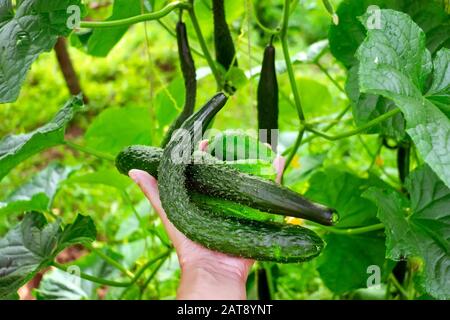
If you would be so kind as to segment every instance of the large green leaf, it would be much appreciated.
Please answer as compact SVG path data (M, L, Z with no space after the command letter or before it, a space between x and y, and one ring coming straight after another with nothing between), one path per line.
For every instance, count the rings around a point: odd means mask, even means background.
M85 184L98 185L103 185L110 186L116 188L121 191L125 190L131 183L131 179L127 178L126 176L122 175L115 169L103 169L98 171L84 174L80 175L75 175L66 181L69 183Z
M450 50L440 50L437 54L434 60L434 71L432 84L429 90L426 95L426 97L439 107L446 115L446 116L450 118Z
M90 55L104 57L108 55L108 54L120 40L130 27L126 26L124 27L109 28L101 29L97 29L93 31L87 43L87 51ZM113 4L113 11L111 16L106 21L122 19L137 15L141 13L141 0L115 0Z
M361 194L371 186L376 185L384 185L379 179L372 177L368 179L364 179L344 170L332 167L322 170L314 174L309 181L310 186L305 195L309 198L323 204L336 209L340 217L337 227L341 228L354 227L358 227L377 223L376 214L377 208L369 201L361 197Z
M385 240L382 232L373 232L368 234L356 235L329 234L325 236L326 246L318 260L319 266L318 270L322 279L327 287L334 292L340 294L356 289L366 287L368 276L368 266L377 265L382 273L381 276L385 277L390 266L385 260ZM359 177L345 170L333 167L329 167L314 174L309 181L310 187L306 193L306 197L336 209L339 214L340 219L335 228L354 228L379 223L376 217L377 207L370 201L362 197L362 193L372 186L389 187L376 177L365 179Z
M86 300L91 298L88 292L83 288L81 278L75 275L58 269L54 269L44 274L39 286L35 291L36 298L39 300Z
M125 107L123 108L111 108L104 111L97 117L87 130L85 137L87 146L103 152L115 155L125 147L131 145L136 144L151 145L151 122L149 109L144 107Z
M74 167L66 167L57 163L52 163L46 168L35 175L30 181L23 185L13 192L4 200L0 202L0 214L17 213L21 213L27 211L45 211L50 209L54 198L61 185L76 168Z
M353 117L355 122L358 127L362 126L379 116L396 108L395 104L391 101L383 97L378 95L361 93L359 89L359 83L358 66L353 66L348 72L348 77L346 85L346 91L351 101ZM366 131L367 134L377 133L402 140L405 135L405 121L402 114L397 114Z
M429 48L432 52L436 51L450 39L450 35L448 27L449 17L442 8L442 2L433 0L344 0L338 7L337 12L340 22L338 25L331 25L329 35L330 49L334 56L349 68L357 64L355 54L358 48L363 41L366 35L366 31L363 25L358 21L358 17L363 15L367 10L369 6L377 6L383 9L392 9L406 12L414 19L425 32L430 33L430 35Z
M75 300L98 299L97 290L101 285L83 279L76 275L76 271L81 271L87 274L106 279L120 278L120 271L113 267L95 253L91 253L76 260L71 266L72 273L62 271L57 268L45 273L38 287L35 291L36 298L39 300ZM103 253L123 265L123 255L108 249L102 249Z
M154 105L156 113L157 120L162 130L165 126L168 128L173 121L177 116L181 110L184 104L185 94L185 90L184 83L181 77L178 76L169 83L165 88L161 88L157 93L154 100Z
M393 101L401 110L406 120L406 130L416 145L422 157L446 184L450 187L450 121L442 111L422 94L425 89L427 79L432 72L435 78L442 74L440 61L435 59L434 72L430 52L426 49L425 34L411 19L407 14L390 10L381 10L381 29L369 29L367 38L360 47L357 54L360 61L359 74L360 90L365 93L381 95ZM448 49L443 48L437 59L442 55L447 55ZM362 18L363 22L368 18L367 14Z
M353 236L332 234L325 236L325 240L327 245L318 260L319 265L318 270L322 279L327 287L335 293L340 294L353 290L367 287L367 279L372 275L370 266L375 266L379 267L381 280L385 279L390 273L391 264L385 258L385 240L382 233L374 233L358 235Z
M51 147L61 144L64 140L64 136L66 125L71 121L75 114L83 104L82 97L79 96L71 98L49 123L29 133L14 135L9 135L0 140L0 181L10 170L29 157Z
M407 182L411 197L410 205L407 199L393 191L387 191L377 188L369 189L364 195L378 205L378 217L384 224L386 228L387 246L386 256L392 259L401 260L407 257L421 257L425 262L424 270L425 280L422 284L429 295L442 299L450 299L450 215L449 211L450 203L450 190L431 170L427 165L414 171ZM409 204L413 213L408 216Z
M50 265L58 253L65 248L73 244L91 242L95 240L96 234L96 229L90 217L78 215L73 224L69 224L62 230L60 220L49 224L41 213L33 212L26 215L21 223L7 233L4 238L0 239L0 299L7 296L16 291L36 274L40 270Z
M16 100L19 94L22 84L31 65L41 53L51 50L55 44L58 37L68 35L71 31L66 25L70 14L67 10L69 6L74 5L81 7L81 0L60 0L56 1L38 0L24 0L19 2L18 1L15 15L12 11L10 1L1 1L5 6L0 13L0 103L11 102Z
M420 0L344 0L337 10L340 20L340 24L331 26L329 36L331 53L349 69L349 75L346 90L352 102L353 114L356 124L361 126L394 108L393 103L387 99L374 94L360 93L358 82L358 62L355 55L357 49L365 38L366 32L358 17L364 14L369 6L375 5L381 8L389 8L407 12L412 18L427 34L427 48L433 53L442 47L450 45L450 26L449 17L442 8L440 1ZM398 114L393 117L372 128L368 133L376 133L402 140L405 135L403 114Z

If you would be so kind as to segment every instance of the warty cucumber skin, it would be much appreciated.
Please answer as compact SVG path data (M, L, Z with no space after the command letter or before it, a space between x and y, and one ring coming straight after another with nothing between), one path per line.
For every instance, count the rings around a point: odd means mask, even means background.
M293 191L271 181L239 171L225 164L209 154L202 152L196 152L197 157L193 163L187 165L187 184L188 189L215 197L237 202L244 205L270 213L307 219L325 225L332 225L334 216L335 210L312 202ZM121 173L127 174L130 169L138 169L146 171L153 176L157 177L157 169L163 152L160 148L140 146L132 146L121 152L116 159L116 166Z
M335 210L313 202L291 190L272 181L263 179L259 177L240 172L227 166L212 160L201 165L190 166L188 170L190 178L187 182L190 188L200 193L233 201L243 204L250 207L271 213L295 217L310 220L325 225L333 225L336 215ZM211 159L212 157L205 153L205 157Z
M280 262L298 262L308 260L318 255L323 247L323 241L313 231L297 226L255 221L224 217L201 209L192 202L185 186L187 164L173 161L172 152L183 137L176 133L172 138L164 151L158 171L158 182L162 206L165 210L170 221L183 233L190 239L210 249L241 257L260 260ZM193 138L193 126L195 121L202 120L204 130L216 113L225 105L226 98L223 94L217 95L198 112L191 117L183 124L182 128L188 130ZM195 138L192 145L196 145Z

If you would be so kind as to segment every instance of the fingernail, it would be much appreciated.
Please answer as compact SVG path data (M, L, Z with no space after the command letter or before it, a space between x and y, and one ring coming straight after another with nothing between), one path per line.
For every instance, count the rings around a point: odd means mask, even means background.
M134 169L130 170L128 174L131 179L137 184L139 184L139 181L140 179L138 171Z

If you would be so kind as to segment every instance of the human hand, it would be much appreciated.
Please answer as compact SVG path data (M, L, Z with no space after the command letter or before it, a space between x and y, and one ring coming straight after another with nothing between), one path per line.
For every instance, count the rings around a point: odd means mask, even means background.
M253 260L235 257L208 249L192 241L179 231L176 228L169 220L161 204L158 188L157 180L144 171L138 170L130 170L129 175L141 189L161 219L168 235L172 242L177 254L181 269L181 280L177 295L177 299L219 299L224 300L228 299L241 300L246 299L246 282L249 271L254 262ZM282 158L277 158L274 163L276 169L279 177L284 167ZM206 150L207 142L203 141L200 144L200 150Z

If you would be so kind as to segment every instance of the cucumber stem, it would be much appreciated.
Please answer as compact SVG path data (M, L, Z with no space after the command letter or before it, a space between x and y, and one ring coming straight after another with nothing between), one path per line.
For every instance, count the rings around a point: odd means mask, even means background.
M94 276L81 272L77 274L80 278L96 283L97 283L108 286L119 287L128 287L133 283L129 282L118 282L101 278ZM58 263L54 261L51 265L63 271L68 272L69 267Z
M136 273L134 277L130 282L130 284L128 288L123 291L119 299L121 300L125 295L134 283L136 283L141 277L146 270L152 265L162 259L164 260L164 259L170 255L173 249L174 248L169 248L169 249L150 260L141 267Z
M281 42L285 61L290 83L291 89L293 94L298 116L301 123L305 123L305 118L302 106L299 92L296 84L295 75L292 64L289 52L289 48L287 38L287 31L289 19L289 10L290 2L289 0L285 0L284 10L283 17L283 22L281 30Z
M140 288L139 300L141 300L144 292L152 280L153 280L157 273L165 262L168 256L165 256L165 257L161 259L151 274Z
M149 13L137 15L129 18L115 20L109 21L84 21L80 22L80 28L90 28L94 29L99 28L108 28L128 26L141 22L155 20L160 19L164 17L173 11L177 9L187 9L191 8L191 4L185 1L176 1L171 3L170 3L163 8L161 10Z
M205 40L201 31L199 23L197 19L193 5L193 0L191 0L191 7L188 9L192 24L194 28L196 35L204 56L215 78L217 86L218 91L222 90L223 84L221 75L210 53Z
M263 24L259 18L257 13L255 9L255 4L254 6L253 0L251 0L254 14L255 21L256 23L263 32L269 34L273 35L277 35L281 32L281 28L279 27L278 27L275 29L271 29L263 25Z
M82 146L67 140L66 139L63 143L72 149L88 154L103 160L111 161L115 162L115 157L111 155L103 153L85 146Z
M100 257L106 262L112 266L123 272L127 277L132 278L134 277L134 274L130 271L128 270L120 264L118 262L107 255L100 250L96 248L95 248L90 244L85 243L84 246L92 252L93 252Z
M335 227L329 227L320 225L320 229L321 228L326 231L332 233L344 235L354 235L366 233L374 231L381 230L385 228L384 224L380 223L363 227L344 229L340 229Z
M335 135L330 135L322 131L315 129L311 125L307 124L305 126L306 130L313 133L322 138L333 141L342 139L346 138L362 133L388 119L402 112L400 109L396 108L370 121L364 125L360 127L341 134Z
M336 79L333 78L326 68L322 66L322 64L318 61L315 62L316 65L326 76L336 87L338 90L345 94L346 94L346 92L342 86L338 83Z
M305 131L305 127L302 125L294 145L291 150L287 159L286 160L285 166L283 171L282 180L283 180L285 172L290 165L298 150L301 144Z

